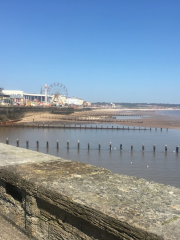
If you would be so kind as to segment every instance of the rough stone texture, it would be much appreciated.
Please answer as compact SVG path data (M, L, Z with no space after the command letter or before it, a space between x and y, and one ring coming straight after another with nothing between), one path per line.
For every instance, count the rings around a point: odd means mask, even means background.
M77 162L73 162L48 155L10 146L0 144L0 212L27 232L31 236L41 239L101 239L105 240L128 239L134 240L139 239L147 240L156 239L176 240L180 239L180 189L174 187L147 181L143 179L123 175L113 174L108 170Z
M0 240L27 240L29 239L25 234L21 232L13 225L6 220L0 215Z

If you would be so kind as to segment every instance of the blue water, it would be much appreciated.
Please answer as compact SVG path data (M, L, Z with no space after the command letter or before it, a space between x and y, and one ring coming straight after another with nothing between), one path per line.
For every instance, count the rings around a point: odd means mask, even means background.
M128 119L142 119L149 116L145 115L129 115L123 116L119 115L121 116L111 116L116 118L115 119L121 120Z
M163 110L159 111L156 111L158 114L163 115L171 116L178 117L180 118L180 110Z
M165 129L161 130L152 128L152 130L113 130L69 129L53 129L19 128L0 128L0 142L5 143L7 137L11 145L16 145L16 139L19 139L20 147L26 148L26 141L29 140L29 149L46 153L75 161L78 161L106 168L110 170L114 173L125 174L147 179L148 180L175 186L180 188L180 154L175 153L176 146L180 145L180 130L170 129L168 131ZM67 140L69 140L70 149L67 151ZM77 145L78 139L80 142L80 150L77 149ZM153 152L153 145L156 144L156 153ZM59 142L59 150L56 149L57 139ZM39 141L39 149L36 148L36 141ZM46 142L49 141L49 149L46 149ZM145 147L145 151L142 153L142 143ZM168 149L167 153L165 153L165 145L167 145ZM120 149L120 144L122 144L123 150L121 153ZM98 149L99 141L101 144L101 150ZM88 152L88 141L90 145L90 149ZM133 151L131 151L131 145L133 145ZM110 141L112 149L110 152ZM112 128L112 124L108 126Z

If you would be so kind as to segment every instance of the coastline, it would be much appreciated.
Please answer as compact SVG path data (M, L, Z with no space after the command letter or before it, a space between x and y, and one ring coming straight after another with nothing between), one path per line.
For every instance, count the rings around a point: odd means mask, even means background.
M163 128L178 129L180 129L180 117L173 116L162 114L158 114L158 111L174 110L176 109L94 109L96 110L92 110L89 114L93 117L94 117L94 120L90 120L86 119L86 121L83 121L83 117L85 113L86 112L80 112L73 114L69 115L68 117L64 115L60 115L48 113L43 113L29 114L26 116L19 122L20 124L33 123L33 122L38 124L45 122L45 123L54 124L92 124L105 123L103 120L101 121L103 115L111 116L119 114L123 114L127 116L127 118L124 116L122 121L117 122L115 119L111 119L109 123L113 123L119 125L139 127ZM130 118L129 120L128 115L140 115L143 117L139 119L135 118ZM80 121L74 119L73 120L71 116L81 118L82 116L82 120Z

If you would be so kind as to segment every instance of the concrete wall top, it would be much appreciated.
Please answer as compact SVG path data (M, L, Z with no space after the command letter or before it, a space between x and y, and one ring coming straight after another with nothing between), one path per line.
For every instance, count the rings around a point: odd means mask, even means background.
M18 149L17 147L11 146L4 144L0 143L0 168L11 165L28 164L36 163L40 163L47 162L45 163L57 161L60 162L68 162L71 160L67 160L50 155L37 152L21 148Z
M0 177L22 189L30 194L34 194L39 198L45 201L62 208L66 211L74 215L82 218L89 222L114 233L121 239L157 239L176 240L180 239L180 189L174 187L147 181L143 179L123 175L113 174L108 170L77 162L66 160L52 156L6 145L0 143Z

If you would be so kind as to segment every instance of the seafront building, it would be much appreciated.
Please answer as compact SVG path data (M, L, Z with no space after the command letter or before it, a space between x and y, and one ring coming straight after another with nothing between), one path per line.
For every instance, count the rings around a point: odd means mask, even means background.
M66 103L69 105L73 105L82 106L83 104L83 100L79 98L75 97L69 97L66 99Z
M52 104L56 106L62 105L70 105L71 107L76 106L80 107L83 106L83 99L76 97L68 97L61 95L55 96L57 95L49 95L51 94L46 95L41 93L40 94L34 93L26 93L20 90L5 90L1 88L0 91L0 104L3 105L7 105L7 104L11 105L15 104L20 105L32 105L30 106L39 105L50 105ZM47 96L47 100L46 102L46 98Z
M6 96L6 102L5 100L6 104L8 101L9 103L12 102L16 104L16 103L20 105L25 105L29 102L34 102L32 101L39 102L45 102L45 94L26 93L20 90L2 90L1 93L2 95ZM51 103L52 96L48 95L47 98L47 102ZM9 102L8 100L9 98Z

